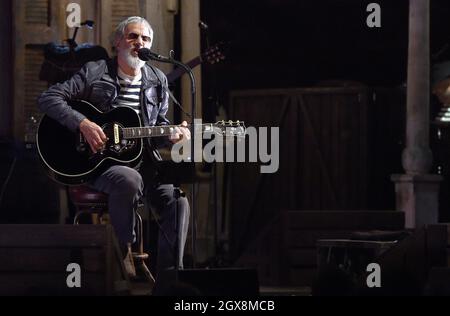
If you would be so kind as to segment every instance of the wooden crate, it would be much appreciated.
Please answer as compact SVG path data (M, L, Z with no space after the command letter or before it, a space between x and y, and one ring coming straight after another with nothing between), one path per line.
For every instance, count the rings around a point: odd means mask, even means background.
M111 225L106 225L0 225L0 295L105 295L124 294L129 291L129 281L123 267L122 257ZM68 276L74 270L66 271L69 263L78 263L81 269L81 288L69 288L66 281Z
M287 211L283 212L283 234L281 247L280 274L280 281L282 284L295 285L311 285L314 278L317 267L317 260L318 256L317 245L317 241L321 239L348 239L356 232L377 230L380 231L395 231L404 229L404 213L396 211Z
M372 230L389 231L403 230L404 226L404 213L395 211L288 211L284 210L278 218L265 226L249 245L240 250L241 254L236 262L236 266L243 267L253 267L258 269L260 283L265 286L311 286L317 270L317 239L346 239L351 237L353 233Z

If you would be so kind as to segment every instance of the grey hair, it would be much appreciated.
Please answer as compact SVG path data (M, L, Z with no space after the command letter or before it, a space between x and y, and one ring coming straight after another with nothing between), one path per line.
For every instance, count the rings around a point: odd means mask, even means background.
M137 16L131 16L133 17L129 17L118 24L114 33L114 41L113 46L115 47L116 43L121 40L124 35L126 27L130 24L135 23L143 24L148 28L151 41L150 42L151 45L153 42L153 30L149 22L144 18Z

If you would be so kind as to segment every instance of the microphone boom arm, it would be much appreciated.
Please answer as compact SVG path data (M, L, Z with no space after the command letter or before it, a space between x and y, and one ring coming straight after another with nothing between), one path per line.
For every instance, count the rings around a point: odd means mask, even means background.
M187 74L189 75L191 82L191 93L194 94L196 93L196 87L195 78L192 70L188 65L174 59L155 54L151 59L157 61L164 63L168 63L173 64L180 67L184 69ZM192 113L192 118L194 118L196 113ZM193 110L195 111L195 106L193 106Z

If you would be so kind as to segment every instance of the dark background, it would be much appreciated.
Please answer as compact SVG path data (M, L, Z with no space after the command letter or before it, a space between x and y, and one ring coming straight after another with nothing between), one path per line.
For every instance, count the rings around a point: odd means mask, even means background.
M395 208L394 186L389 179L390 174L403 172L401 165L401 152L404 147L404 133L406 97L406 79L408 44L409 0L388 1L334 0L306 1L286 0L282 1L268 0L248 0L233 4L225 0L212 1L201 1L201 19L209 25L209 31L202 33L202 44L225 42L229 48L225 50L226 60L216 65L203 67L203 79L204 99L203 108L205 120L213 120L219 106L229 107L229 93L236 90L311 87L329 81L356 82L367 87L389 89L395 96L395 102L376 109L370 123L372 141L369 145L373 154L372 173L380 179L374 187L375 193L371 208ZM450 58L450 2L443 0L432 0L430 4L430 65ZM445 178L441 191L441 220L450 221L450 203L447 197L450 162L448 127L441 130L446 141L436 142L436 129L431 126L430 141L435 158L432 173L436 173L439 165ZM367 5L373 2L381 6L381 28L369 28L365 22L370 13L366 11ZM439 110L440 106L435 98L431 95L430 120Z
M224 0L214 1L201 1L201 19L210 26L208 33L202 33L202 46L222 42L229 43L225 61L216 65L203 67L203 108L205 121L214 120L220 106L230 111L230 93L237 90L316 87L330 81L359 83L371 91L378 91L379 103L369 105L368 138L368 174L367 181L369 195L364 209L381 210L392 210L396 209L394 184L390 179L391 174L404 173L401 163L401 155L404 145L408 43L409 0L385 0L377 1L343 0L301 1L248 0L237 3ZM431 0L430 5L430 64L450 58L450 49L445 48L450 45L450 2L445 0ZM440 193L440 222L450 222L449 180L450 172L450 132L448 128L442 128L445 141L436 142L436 129L430 125L430 144L435 158L432 173L436 173L439 166L444 178ZM253 220L241 230L250 235L249 240L261 234L261 229L271 216L264 217L261 206L253 208L232 209L232 223L239 223L246 214ZM379 3L381 10L381 28L369 28L365 22L369 14L366 10L368 3ZM261 196L262 204L280 208L283 203L273 193L277 188L268 187ZM241 236L240 231L233 231L234 244L247 245L252 243ZM430 96L430 120L440 107L434 97ZM297 138L284 139L280 142L294 142L301 137L298 133ZM255 118L265 115L254 110L250 116ZM266 195L272 195L273 203L263 199ZM241 179L232 179L232 185L238 185ZM351 185L349 181L340 183L343 187ZM240 200L247 200L243 192ZM381 101L381 89L385 95Z
M211 44L223 41L230 43L226 61L215 68L220 75L220 89L296 87L312 85L322 80L339 79L359 81L368 85L397 85L403 83L406 77L408 38L408 0L389 1L333 0L309 1L287 0L246 0L236 3L224 0L201 2L201 17L209 26L209 35ZM436 53L450 42L450 4L444 0L432 0L431 5L431 54ZM366 24L366 19L369 14L366 10L368 3L377 2L381 7L381 28L369 28Z

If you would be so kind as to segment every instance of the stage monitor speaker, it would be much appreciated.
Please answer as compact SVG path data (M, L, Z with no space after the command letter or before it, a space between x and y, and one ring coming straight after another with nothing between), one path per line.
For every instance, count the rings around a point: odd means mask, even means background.
M173 270L169 270L162 273L158 278L157 282L153 291L153 295L162 296L255 296L259 295L259 286L257 270L250 268L220 268L216 269L185 269L177 271Z
M129 293L129 280L124 270L121 253L111 225L0 225L0 295L30 295L34 296L45 295L116 295Z

